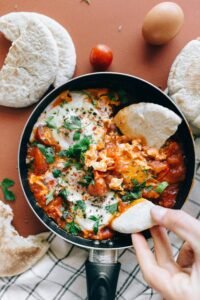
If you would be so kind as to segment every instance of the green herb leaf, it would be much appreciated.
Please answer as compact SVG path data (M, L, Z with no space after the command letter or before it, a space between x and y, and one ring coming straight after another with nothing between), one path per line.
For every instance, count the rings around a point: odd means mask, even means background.
M3 193L4 191L4 196L6 200L10 201L14 201L15 199L15 195L12 191L8 190L4 190Z
M74 209L75 211L79 209L83 212L85 212L86 208L86 206L85 201L81 200L80 200L76 201L76 202L74 206Z
M99 221L100 220L96 221L93 227L93 230L95 234L97 234L99 229Z
M78 162L74 162L73 164L74 166L77 170L81 170L83 168L83 164Z
M115 204L108 205L104 208L110 213L113 214L118 211L118 203L113 203Z
M142 182L141 184L135 179L132 180L134 186L133 187L132 191L137 192L135 191L139 191L145 188L146 186L146 181Z
M132 190L128 192L124 195L122 197L122 201L125 201L123 202L134 200L142 197L142 192L145 187L146 187L146 183L145 181L140 184L136 179L133 179L132 182L133 182L133 186Z
M54 116L50 116L46 119L45 123L46 122L47 127L55 129L56 127Z
M96 107L98 103L99 102L95 99L93 99L92 102L92 104Z
M95 221L94 225L93 226L93 230L95 234L97 234L99 229L99 222L100 222L99 218L93 215L89 217L90 220Z
M62 189L59 193L59 196L62 197L63 200L67 200L69 193L66 189Z
M87 187L92 183L94 183L94 175L91 169L89 169L87 174L83 176L81 181L78 181L78 185L79 184L82 186Z
M54 162L55 158L55 153L53 148L51 147L47 147L42 144L37 143L37 146L42 153L45 157L47 163L49 164Z
M57 169L54 169L52 172L52 173L54 177L54 178L58 178L61 174L62 173L61 170Z
M48 205L54 198L54 194L55 190L53 189L49 192L50 193L46 195L46 205Z
M73 141L81 140L80 139L81 133L78 131L76 131L73 136Z
M154 186L150 185L145 187L145 191L148 192L152 190L154 188L152 187Z
M116 93L113 91L109 91L111 92L100 95L100 97L105 96L106 96L112 101L118 101L118 99L116 97Z
M0 181L0 186L4 195L5 200L12 201L16 200L15 199L15 196L13 192L8 189L9 188L13 186L14 185L14 181L8 178L4 178L2 181L1 183Z
M81 140L70 147L66 150L63 150L59 152L59 156L64 157L74 158L75 159L80 160L82 155L89 149L90 143L90 138L86 137L83 137Z
M12 187L13 186L15 182L12 180L8 178L4 178L2 182L0 183L2 187L3 186L6 188Z
M138 199L142 197L142 192L140 191L136 192L128 192L124 195L122 197L122 201L125 202L134 200Z
M75 116L71 116L70 119L70 121L64 120L64 127L69 130L76 130L81 129L81 121L79 117Z
M159 183L156 188L155 191L160 194L164 191L169 184L167 183L169 182L164 181L160 183Z
M68 159L66 163L65 161L64 168L67 168L73 166L78 170L82 169L83 168L83 164L82 164L79 162L73 161L75 160Z
M74 220L71 222L66 224L65 226L65 230L69 233L73 235L78 235L78 234L81 230L80 226L76 223L75 224Z
M92 214L89 218L90 220L97 221L98 219L99 218L93 215Z
M127 104L129 101L127 94L124 90L118 90L117 92L119 96L119 99L122 104Z

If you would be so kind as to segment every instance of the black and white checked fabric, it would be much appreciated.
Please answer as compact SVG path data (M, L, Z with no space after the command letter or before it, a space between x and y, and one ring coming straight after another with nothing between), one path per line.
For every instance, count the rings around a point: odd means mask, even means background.
M73 246L52 234L47 233L47 238L51 245L47 254L32 268L23 274L15 277L0 279L0 300L6 300L82 300L87 299L85 271L84 264L88 254L87 250ZM119 260L121 263L121 271L119 276L118 287L116 296L116 300L147 300L149 299L158 300L163 298L145 284L133 249L127 249L119 252ZM193 189L188 200L185 204L183 209L196 218L200 219L200 148L197 154L197 163L195 181ZM178 254L179 250L182 245L182 241L172 233L169 234L173 250L174 256ZM150 245L152 248L152 241L149 240Z

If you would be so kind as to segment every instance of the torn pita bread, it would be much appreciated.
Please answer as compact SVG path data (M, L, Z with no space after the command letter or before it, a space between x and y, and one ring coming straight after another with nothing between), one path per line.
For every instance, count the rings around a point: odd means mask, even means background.
M140 198L132 203L130 207L118 216L114 218L111 224L112 229L121 233L130 234L139 232L143 231L152 227L157 224L153 221L153 220L150 213L151 208L156 205L151 202L143 198Z
M200 133L200 39L190 41L185 47L184 47L176 58L171 67L168 80L168 91L169 95L175 102L179 107L185 116L191 126L193 133Z
M18 39L14 41L5 60L5 63L0 72L0 105L12 107L23 107L31 105L39 100L47 90L54 80L58 65L58 53L56 44L51 33L47 28L47 27L40 22L30 21L21 33Z
M76 54L74 44L67 30L60 24L51 18L46 16L42 14L29 12L17 12L11 13L5 15L0 18L0 31L2 31L8 40L15 41L19 37L24 27L26 27L28 22L37 18L40 21L49 29L53 36L57 45L58 50L59 60L58 67L55 80L54 82L54 86L57 87L61 85L71 79L74 73L76 64Z
M181 118L172 111L162 106L156 104L150 103L146 103L142 102L137 104L133 104L122 109L115 115L114 120L115 123L122 133L131 139L138 137L142 138L146 142L148 146L157 148L158 149L164 144L166 140L176 132L178 126L181 122Z
M46 233L36 235L25 238L19 235L15 228L11 224L13 217L13 212L9 206L0 201L0 277L17 275L27 270L31 267L45 254L49 247L48 243L45 239Z

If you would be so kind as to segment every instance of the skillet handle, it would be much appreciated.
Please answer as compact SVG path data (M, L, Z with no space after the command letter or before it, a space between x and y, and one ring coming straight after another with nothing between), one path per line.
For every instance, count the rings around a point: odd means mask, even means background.
M88 300L114 300L115 298L116 289L117 285L118 277L121 265L119 262L113 263L99 263L87 261L85 266L86 266L87 289L88 293Z

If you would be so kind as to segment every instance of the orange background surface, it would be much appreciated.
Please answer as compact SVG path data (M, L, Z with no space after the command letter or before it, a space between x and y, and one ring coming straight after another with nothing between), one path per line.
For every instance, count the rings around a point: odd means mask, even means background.
M160 87L161 89L165 89L169 71L172 63L177 54L186 43L200 35L200 7L199 0L184 0L176 1L182 8L185 14L185 20L184 25L180 33L167 45L160 47L148 46L144 41L141 34L141 28L144 16L156 4L161 1L153 0L91 0L91 4L89 5L83 1L77 0L0 0L0 15L15 11L31 11L45 14L53 18L59 22L68 30L71 35L75 45L77 54L77 65L75 75L76 76L93 71L89 62L89 54L92 47L98 43L103 43L108 45L113 49L114 57L113 62L109 70L119 72L124 72L141 77ZM10 204L14 211L14 224L19 233L25 236L29 234L34 234L45 230L44 226L39 221L29 207L22 192L19 181L17 165L18 147L21 133L27 119L34 106L27 108L19 109L0 107L0 180L6 177L15 180L15 185L13 189L16 195L16 200ZM0 33L0 66L2 66L10 44ZM0 199L4 198L0 190Z

